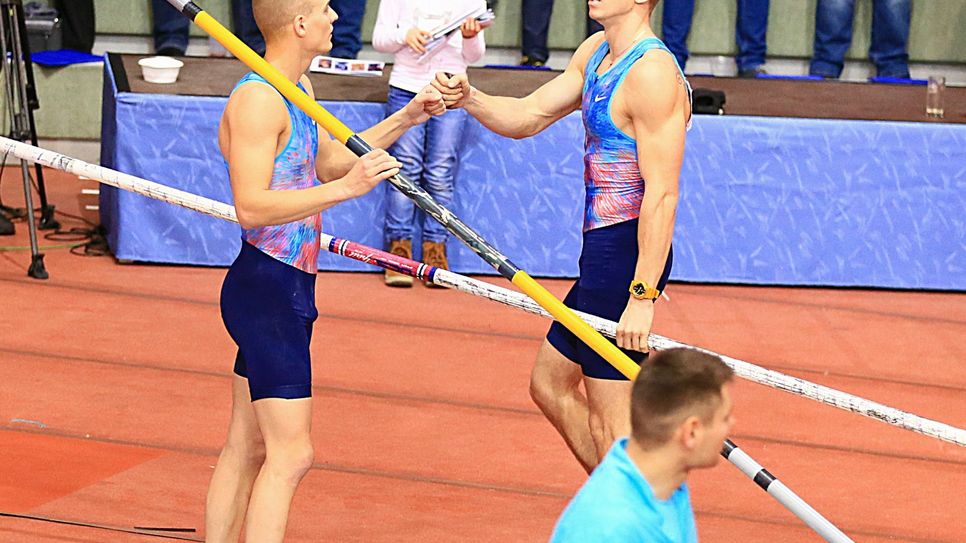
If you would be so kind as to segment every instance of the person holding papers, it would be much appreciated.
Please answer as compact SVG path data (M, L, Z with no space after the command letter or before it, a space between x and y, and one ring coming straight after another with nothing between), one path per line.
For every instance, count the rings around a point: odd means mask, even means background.
M485 51L483 28L488 15L485 0L456 0L446 3L433 0L381 0L372 40L373 46L377 51L395 54L387 102L387 115L391 115L404 106L440 72L465 75L468 65L481 60ZM450 111L406 132L388 151L402 163L402 172L413 181L419 184L442 206L449 208L453 201L454 179L458 158L458 148L467 113L461 109ZM413 258L412 243L415 227L415 207L412 201L390 185L388 192L385 230L389 252L407 258ZM445 245L448 231L427 215L422 225L422 261L437 268L448 269ZM397 287L412 287L412 277L386 270L385 284Z

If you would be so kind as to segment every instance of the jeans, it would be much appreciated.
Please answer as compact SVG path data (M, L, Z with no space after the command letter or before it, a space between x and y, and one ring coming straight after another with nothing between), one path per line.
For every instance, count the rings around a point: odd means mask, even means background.
M549 57L549 51L547 46L550 23L553 8L554 0L522 0L522 54L532 60L546 62ZM588 16L586 20L586 35L589 36L604 29L601 25Z
M176 10L165 0L152 0L153 18L153 31L155 47L155 51L167 48L172 48L184 54L188 46L189 32L191 21ZM244 43L260 54L265 54L265 43L253 17L251 0L232 0L232 19L235 32Z
M329 54L333 57L339 58L356 59L362 47L361 36L361 28L365 12L366 2L362 0L331 0L330 6L339 15L333 29L333 48Z
M466 117L465 109L449 110L444 115L431 118L427 123L410 129L404 133L388 151L403 164L402 173L416 184L420 185L442 206L449 208L453 201L455 176L459 149ZM386 182L387 192L386 237L392 240L413 238L416 208L414 202ZM425 215L422 227L422 240L433 242L445 242L448 236L447 230L431 217ZM390 86L387 105L387 116L403 108L411 101L416 94Z
M869 57L876 66L879 77L909 78L907 43L909 36L911 12L911 0L873 0L872 34ZM838 78L843 70L845 54L851 46L852 38L855 0L819 0L816 13L816 27L813 59L810 66L810 75Z
M766 37L769 8L769 0L737 0L737 17L735 35L738 52L736 59L738 71L749 71L764 65L766 56ZM679 66L683 69L689 56L687 45L687 39L691 28L695 6L695 0L665 0L662 21L662 40L678 61Z

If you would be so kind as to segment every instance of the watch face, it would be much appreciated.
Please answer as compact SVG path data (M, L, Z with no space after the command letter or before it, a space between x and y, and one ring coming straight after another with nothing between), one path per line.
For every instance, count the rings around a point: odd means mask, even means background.
M637 283L633 285L634 294L638 296L642 296L644 295L646 291L644 285L641 283Z

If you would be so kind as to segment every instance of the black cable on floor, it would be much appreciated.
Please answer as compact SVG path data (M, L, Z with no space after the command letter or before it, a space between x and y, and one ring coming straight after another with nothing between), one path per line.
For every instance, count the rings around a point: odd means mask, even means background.
M196 533L197 529L191 528L136 527L129 528L78 521L59 519L49 517L5 512L0 512L1 517L43 522L111 531L160 538L187 541L202 542L204 540L175 534L182 533Z

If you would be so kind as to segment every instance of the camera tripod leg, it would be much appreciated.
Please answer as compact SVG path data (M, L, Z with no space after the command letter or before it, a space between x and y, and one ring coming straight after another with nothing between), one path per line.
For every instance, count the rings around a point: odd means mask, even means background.
M31 253L32 257L31 264L28 270L28 276L36 279L45 280L50 278L43 261L44 254L40 253L38 240L37 227L33 211L33 198L28 165L26 161L21 160L21 166L23 177L26 209L28 210L26 219L30 240Z

